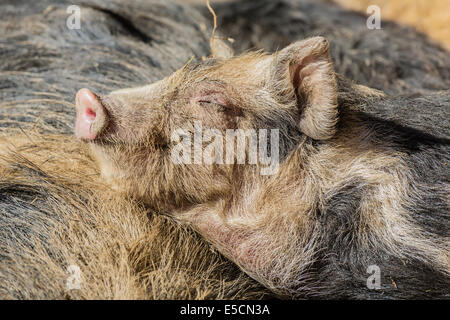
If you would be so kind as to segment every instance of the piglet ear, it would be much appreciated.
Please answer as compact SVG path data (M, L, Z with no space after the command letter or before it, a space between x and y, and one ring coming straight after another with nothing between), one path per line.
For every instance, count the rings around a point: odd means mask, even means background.
M310 137L317 140L324 140L332 138L336 131L336 124L338 120L337 95L337 86L336 77L329 53L329 43L324 37L316 37L297 42L283 49L275 56L272 75L275 82L274 86L277 90L276 95L285 102L295 102L299 110L300 119L299 124L300 130L305 134Z

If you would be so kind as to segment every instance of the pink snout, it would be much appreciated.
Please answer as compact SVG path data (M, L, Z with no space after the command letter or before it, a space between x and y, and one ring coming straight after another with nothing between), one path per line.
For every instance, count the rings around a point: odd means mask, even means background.
M108 115L106 110L96 95L88 89L84 88L79 90L76 95L76 109L77 113L75 129L75 133L78 138L89 140L93 140L98 137L102 130L106 128L108 121Z

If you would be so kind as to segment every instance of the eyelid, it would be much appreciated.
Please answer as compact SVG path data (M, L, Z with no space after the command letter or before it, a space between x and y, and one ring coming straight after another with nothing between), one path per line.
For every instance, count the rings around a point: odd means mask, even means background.
M239 108L235 108L230 102L223 97L223 95L217 94L205 94L201 96L197 96L194 101L197 103L213 104L219 107L220 107L220 111L232 114L236 116L242 116L242 112Z

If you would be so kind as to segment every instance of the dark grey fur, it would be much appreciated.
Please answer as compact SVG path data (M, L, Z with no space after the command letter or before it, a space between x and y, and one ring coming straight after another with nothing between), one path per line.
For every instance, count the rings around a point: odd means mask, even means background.
M196 10L164 0L140 1L1 1L0 6L0 105L0 127L17 127L19 122L23 127L36 121L48 130L55 129L59 132L72 133L76 109L66 103L73 104L77 90L88 87L98 93L106 93L115 89L140 85L158 80L170 74L182 66L193 56L200 57L209 53L208 34L200 29L200 23L206 23ZM81 30L70 30L66 25L66 21L70 14L66 12L68 5L79 5L81 9ZM43 101L33 102L37 99L52 99L52 101Z

